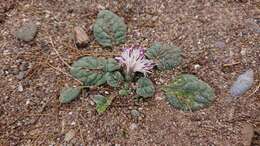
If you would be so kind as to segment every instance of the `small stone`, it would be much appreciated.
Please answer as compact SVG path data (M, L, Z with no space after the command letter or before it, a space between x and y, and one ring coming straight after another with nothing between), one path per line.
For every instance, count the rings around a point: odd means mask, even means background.
M200 68L200 65L199 64L195 64L194 66L194 70L195 68L196 70Z
M246 91L250 89L253 84L254 80L254 73L252 69L251 69L247 70L247 71L240 75L239 76L233 84L230 90L230 94L233 96L239 96L243 95Z
M65 134L64 142L65 140L65 142L69 142L75 135L75 131L73 130L71 130Z
M72 127L73 126L76 125L76 122L72 121L74 122L71 122Z
M74 34L76 46L79 48L83 48L88 46L89 42L90 41L88 36L87 34L82 27L75 27L74 30Z
M132 123L129 128L132 130L134 130L138 128L138 125L136 123Z
M132 110L131 111L131 115L136 118L137 117L139 117L141 115L139 111L134 109Z
M244 123L242 126L242 130L241 130L243 145L246 146L250 146L252 141L252 139L254 135L254 130L253 126L248 123Z
M242 48L240 52L242 56L245 56L246 54L247 49L246 48Z
M26 75L25 72L21 71L21 73L20 71L16 77L18 80L22 80L25 76Z
M33 40L37 33L37 25L31 22L26 24L25 24L20 28L19 28L15 34L15 36L19 39L23 41L28 42Z
M29 68L29 64L26 62L22 62L22 63L19 67L19 68L21 71L25 71Z
M95 102L91 100L89 101L90 105L94 106L95 104Z
M24 90L22 85L20 83L17 88L17 89L19 92L23 92L23 90Z
M30 104L30 100L27 100L25 104L28 105Z

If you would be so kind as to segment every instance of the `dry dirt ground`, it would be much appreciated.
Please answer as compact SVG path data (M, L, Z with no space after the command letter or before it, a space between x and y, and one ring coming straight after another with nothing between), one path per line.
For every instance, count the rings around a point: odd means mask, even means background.
M124 0L0 0L0 7L0 119L0 145L56 145L60 144L89 145L165 145L188 146L238 146L249 145L251 137L247 138L246 132L250 132L250 128L244 128L251 124L255 129L260 115L259 77L260 53L260 1L254 0ZM53 48L57 50L64 60L70 64L81 56L89 55L109 57L117 55L121 47L136 44L146 47L156 41L172 43L183 49L184 62L177 68L166 72L154 72L151 76L152 80L157 83L158 92L154 97L142 102L135 101L130 97L117 97L107 111L101 115L97 114L88 92L83 93L78 99L69 104L61 105L58 99L60 89L67 85L74 85L78 83L64 73L69 72L68 67L62 63ZM210 107L194 112L183 112L170 106L160 93L159 86L168 82L173 77L181 73L189 73L194 74L211 85L215 89L216 100ZM128 27L127 43L112 49L102 49L93 38L91 27L95 20L97 13L102 9L108 9L123 17ZM254 86L244 95L230 102L231 98L228 91L232 83L237 76L248 68L253 68L255 75ZM30 21L36 23L39 27L37 36L31 43L25 43L16 39L14 33L21 25ZM84 27L91 39L89 47L82 49L77 49L74 44L73 37L73 29L76 25ZM102 93L106 91L110 94L116 92L107 87L93 91ZM140 114L136 118L130 113L133 109L138 110ZM256 132L253 145L259 145L259 137ZM17 77L21 71L25 72L23 79ZM194 68L195 64L198 68ZM72 136L71 140L68 136Z

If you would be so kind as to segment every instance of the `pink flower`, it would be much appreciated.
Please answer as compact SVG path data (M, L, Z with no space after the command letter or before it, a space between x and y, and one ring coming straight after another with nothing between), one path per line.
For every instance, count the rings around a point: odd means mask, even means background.
M150 71L154 66L155 65L152 61L145 58L144 51L145 51L144 48L136 48L130 47L132 48L123 48L123 51L120 57L116 57L115 59L119 61L119 62L124 68L127 76L129 76L132 78L135 72L139 72L144 74L145 76L152 71Z

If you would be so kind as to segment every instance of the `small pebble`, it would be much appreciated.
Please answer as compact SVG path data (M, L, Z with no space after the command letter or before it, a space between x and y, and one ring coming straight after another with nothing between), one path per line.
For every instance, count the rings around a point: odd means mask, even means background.
M239 96L243 95L246 91L250 89L253 84L254 80L254 73L252 69L250 69L240 75L238 77L231 87L230 92L231 95L234 96Z
M18 80L22 80L25 76L25 72L21 71L21 73L20 71L16 77Z
M72 121L74 122L71 122L72 127L73 126L76 125L76 122Z
M82 27L75 27L74 30L74 40L75 38L76 45L78 48L82 48L87 47L90 41L89 37L85 31Z
M195 68L196 70L200 68L201 66L199 64L195 64L194 66L194 70Z
M19 92L23 92L24 89L23 88L22 84L19 84L17 88L17 89Z
M136 118L137 117L139 117L141 115L139 111L134 109L132 110L131 111L131 115Z
M28 105L30 104L30 100L27 100L25 104Z
M137 127L139 126L135 123L132 123L129 128L132 130L139 128Z
M3 53L4 56L7 55L11 54L9 50L4 50Z

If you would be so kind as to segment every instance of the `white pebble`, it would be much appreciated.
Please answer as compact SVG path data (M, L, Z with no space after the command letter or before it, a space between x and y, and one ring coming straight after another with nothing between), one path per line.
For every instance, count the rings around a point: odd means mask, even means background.
M73 121L71 124L73 126L77 123Z
M24 90L22 85L20 83L17 88L17 89L19 92L23 92L23 90Z
M195 68L196 70L200 68L200 65L199 64L195 64L194 66L194 70Z
M30 104L30 100L27 100L25 104L28 105Z

